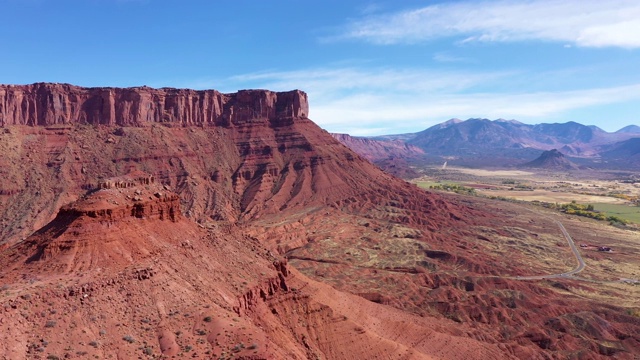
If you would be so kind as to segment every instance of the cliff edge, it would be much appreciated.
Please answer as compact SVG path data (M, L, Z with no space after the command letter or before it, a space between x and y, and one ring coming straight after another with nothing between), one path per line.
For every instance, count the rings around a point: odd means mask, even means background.
M306 93L296 90L285 92L275 92L264 90L244 90L231 94L224 94L214 90L197 90L166 88L156 89L144 86L128 88L101 87L87 88L67 84L47 83L36 83L29 85L0 85L0 126L15 125L48 126L58 124L94 124L142 127L154 123L171 123L183 126L194 125L216 125L221 126L240 125L248 121L260 119L265 120L304 118L308 117L308 103Z

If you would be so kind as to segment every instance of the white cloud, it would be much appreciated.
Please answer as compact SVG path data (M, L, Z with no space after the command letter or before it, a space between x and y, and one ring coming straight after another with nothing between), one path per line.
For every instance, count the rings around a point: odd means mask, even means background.
M360 39L379 44L413 43L446 37L463 37L463 41L506 42L529 40L557 41L583 47L611 47L640 48L640 0L541 0L521 1L507 0L505 1L466 1L437 4L417 9L383 15L366 17L348 24L345 31L339 38L347 38Z
M342 96L344 92L357 91L361 93L374 92L401 92L412 93L439 92L444 91L448 92L468 89L491 80L495 80L513 75L514 71L476 73L459 71L460 72L452 72L416 69L395 70L386 68L365 69L351 68L317 69L294 71L254 73L236 76L229 79L233 83L247 83L256 84L274 90L282 91L296 88L305 90L323 98L338 97Z
M400 71L378 69L338 68L250 74L233 77L223 85L235 88L251 87L278 90L303 89L309 94L311 119L327 130L334 132L345 132L354 135L374 135L418 131L453 117L465 119L470 117L497 118L512 118L525 121L543 122L550 117L556 117L573 110L586 108L592 106L620 103L640 99L640 84L570 91L526 92L522 93L488 92L480 86L487 81L494 83L507 80L515 73L444 73L417 69Z
M617 103L632 100L640 100L640 84L630 86L574 91L545 92L518 94L485 93L430 95L419 94L409 97L398 97L393 95L379 96L365 96L355 95L343 98L339 101L318 104L312 108L312 116L318 123L332 131L337 131L346 126L353 128L355 123L359 128L353 131L354 135L369 134L368 127L386 124L386 128L396 127L391 133L420 130L453 117L464 119L474 117L495 119L504 118L542 122L551 117L555 117L569 111L592 106Z
M361 13L364 14L372 14L382 10L383 8L382 6L376 3L372 3L364 6L361 9Z
M450 54L451 53L445 52L439 52L434 54L433 59L435 61L443 63L465 63L472 62L471 59Z

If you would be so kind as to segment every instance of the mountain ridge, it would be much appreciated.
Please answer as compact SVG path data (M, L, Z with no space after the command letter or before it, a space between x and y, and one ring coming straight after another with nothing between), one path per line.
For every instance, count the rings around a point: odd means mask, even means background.
M409 146L414 146L424 151L425 155L419 160L411 159L420 162L441 162L445 160L453 160L460 165L475 166L504 166L517 165L529 160L541 151L560 149L568 155L583 158L587 162L592 161L594 166L613 166L617 168L624 167L624 162L616 158L607 158L608 154L603 151L607 146L636 137L640 137L640 133L636 133L634 124L615 132L607 132L596 126L583 125L574 121L563 123L545 123L530 125L515 120L470 118L466 120L452 119L418 132L398 135L384 135L371 138L376 140L402 142ZM364 157L372 151L363 146L354 149ZM605 156L606 163L598 163L598 157ZM378 151L377 157L382 159L383 155Z
M616 131L616 133L640 133L640 126L634 125L628 125Z

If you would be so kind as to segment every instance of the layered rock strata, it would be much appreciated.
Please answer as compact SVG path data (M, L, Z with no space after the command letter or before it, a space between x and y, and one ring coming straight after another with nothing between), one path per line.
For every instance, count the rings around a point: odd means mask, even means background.
M243 90L233 94L224 94L214 90L197 90L166 88L156 89L148 87L118 88L105 87L85 88L67 84L47 83L37 83L29 85L0 85L0 126L15 125L49 126L59 124L94 124L128 126L144 126L154 123L171 123L184 126L191 125L215 125L228 126L232 124L239 125L255 119L282 119L308 116L307 96L303 91L275 92L264 90Z

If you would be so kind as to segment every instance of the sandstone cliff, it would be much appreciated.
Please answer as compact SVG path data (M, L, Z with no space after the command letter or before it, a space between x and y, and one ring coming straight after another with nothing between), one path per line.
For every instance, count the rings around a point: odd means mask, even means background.
M384 194L385 200L377 200L375 206L381 206L387 201L394 203L409 201L419 203L408 217L435 229L459 212L438 199L437 195L420 193L416 199L414 187L384 173L337 141L307 118L308 106L306 94L300 91L274 92L263 90L247 90L232 94L222 94L214 90L198 91L191 90L139 88L85 88L61 84L36 84L23 86L0 85L0 122L5 128L0 134L0 178L0 227L0 242L15 243L51 221L62 206L81 197L101 180L122 176L134 171L142 171L155 177L159 183L171 186L180 197L181 207L188 218L201 222L222 220L241 222L284 211L329 206L346 206L344 200L367 202Z
M308 112L307 96L303 91L275 92L263 90L245 90L232 94L223 94L215 90L195 90L166 88L156 89L147 87L121 88L100 87L94 88L86 88L65 84L38 83L29 85L0 85L0 126L11 125L36 125L47 126L57 124L95 124L129 126L144 126L153 123L174 123L180 125L224 125L241 124L251 120L282 119L307 116Z

